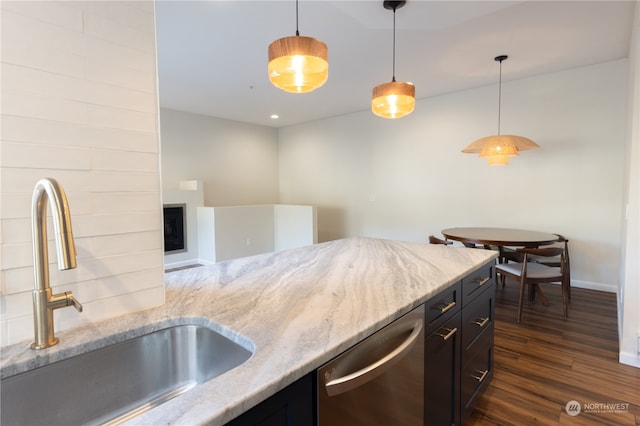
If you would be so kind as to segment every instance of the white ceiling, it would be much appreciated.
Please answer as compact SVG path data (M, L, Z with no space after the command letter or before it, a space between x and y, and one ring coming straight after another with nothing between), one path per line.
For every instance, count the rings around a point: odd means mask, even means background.
M279 127L370 109L371 90L375 85L392 80L393 12L383 8L381 0L299 0L299 34L320 39L329 46L329 80L320 88L308 94L288 94L272 86L267 78L267 49L272 40L296 34L295 1L179 1L157 0L156 5L160 103L163 107L266 126ZM502 65L503 81L623 58L628 55L634 8L638 2L630 0L622 1L452 1L410 0L396 14L396 80L414 82L418 99L498 82L499 65L493 58L502 53L510 56ZM270 114L279 114L279 120L270 119Z

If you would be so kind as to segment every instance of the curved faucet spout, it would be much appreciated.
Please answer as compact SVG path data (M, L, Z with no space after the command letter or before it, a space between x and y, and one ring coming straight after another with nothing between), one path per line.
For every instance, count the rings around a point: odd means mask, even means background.
M58 308L68 306L73 306L81 312L82 306L73 296L72 292L67 292L60 294L52 294L49 279L47 231L47 204L51 207L57 251L58 265L60 270L76 268L76 252L71 225L70 214L66 195L61 185L54 178L43 178L36 183L32 197L32 225L34 272L35 283L33 294L35 342L30 346L34 349L40 349L55 345L58 341L54 334L53 319L53 311Z
M39 279L36 269L36 289L44 289L43 285L48 281L48 260L47 237L47 201L50 205L52 213L59 268L61 270L76 268L76 252L71 225L70 214L66 194L60 184L54 178L43 178L38 181L34 188L32 198L32 227L34 263L47 271L39 271L43 273Z

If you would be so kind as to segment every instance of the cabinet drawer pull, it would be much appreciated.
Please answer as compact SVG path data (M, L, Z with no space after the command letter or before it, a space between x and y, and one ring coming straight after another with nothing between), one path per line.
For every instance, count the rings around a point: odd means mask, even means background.
M433 306L433 308L439 310L441 314L443 314L447 312L449 310L456 306L456 301L452 301L450 302L444 306L441 305L437 306Z
M480 287L487 283L491 278L490 277L486 277L481 279L480 278L476 280L478 287Z
M477 325L481 328L485 326L489 321L489 317L484 317L486 318L479 318L474 320L473 323Z
M457 328L453 327L455 328L451 329L444 328L437 333L437 335L443 339L445 341L452 337L457 331Z
M481 370L476 370L475 373L480 375L472 375L472 377L478 381L480 383L484 380L487 375L489 371L490 370L479 371Z

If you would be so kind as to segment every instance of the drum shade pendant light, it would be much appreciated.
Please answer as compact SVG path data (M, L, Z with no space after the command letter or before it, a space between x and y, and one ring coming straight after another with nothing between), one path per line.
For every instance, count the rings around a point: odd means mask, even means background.
M325 43L315 38L300 36L298 28L298 0L296 0L296 35L275 40L268 46L268 73L271 84L287 92L294 93L304 93L312 91L320 87L328 80L328 49Z
M387 0L383 2L383 7L389 10L393 10L393 72L392 81L375 86L372 92L372 110L375 115L385 118L392 119L400 118L411 113L414 109L415 105L415 87L412 83L406 82L397 82L395 76L395 21L396 9L403 7L407 1L391 1Z
M498 105L498 135L489 136L479 139L469 145L462 150L463 153L479 153L480 158L487 158L489 165L507 165L510 156L517 156L520 151L535 149L539 148L539 145L527 138L521 136L511 135L500 135L500 128L501 100L501 84L502 62L509 57L506 55L501 55L493 58L500 63L500 71Z

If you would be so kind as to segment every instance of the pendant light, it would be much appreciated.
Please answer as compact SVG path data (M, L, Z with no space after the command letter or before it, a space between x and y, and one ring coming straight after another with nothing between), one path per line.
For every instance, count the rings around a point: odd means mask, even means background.
M391 119L400 118L411 113L414 109L415 105L415 87L412 83L406 82L397 82L395 76L395 21L396 9L403 7L407 1L394 1L384 0L383 7L389 10L393 10L393 72L392 81L381 84L373 88L372 95L372 110L375 115L385 118Z
M480 158L487 158L489 165L507 165L510 156L517 156L520 151L535 149L539 148L539 145L527 138L521 136L511 135L500 135L500 128L501 100L501 88L502 62L509 57L506 55L501 55L493 58L500 63L499 93L498 100L498 135L489 136L479 139L469 145L462 150L463 153L479 153Z
M296 0L296 35L275 40L268 46L268 71L269 79L273 85L287 92L294 93L304 93L312 91L320 87L328 80L328 51L326 43L311 37L300 36L298 28L298 0Z

